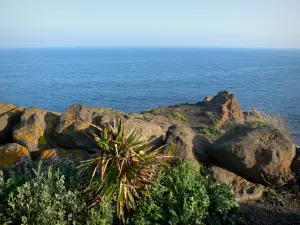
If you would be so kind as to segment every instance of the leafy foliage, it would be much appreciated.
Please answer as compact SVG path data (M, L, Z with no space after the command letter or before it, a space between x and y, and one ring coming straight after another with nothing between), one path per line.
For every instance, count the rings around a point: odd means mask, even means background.
M234 216L238 207L235 196L231 187L224 185L219 185L209 186L208 184L207 177L200 174L200 171L194 168L191 163L183 162L177 166L162 172L153 186L150 191L152 198L139 201L137 210L132 217L128 219L129 223L138 225L163 224L180 224L184 225L191 224L233 224L239 218L237 218L232 221L228 218L235 218L226 216L232 212Z
M101 202L105 202L110 200L116 195L117 207L117 214L118 218L124 221L124 212L125 206L128 210L137 208L135 199L144 195L149 196L148 190L150 186L155 180L155 175L158 167L162 165L163 159L166 157L160 153L160 148L154 149L150 142L140 141L140 137L137 131L133 130L130 132L126 133L121 120L115 125L107 124L102 128L93 125L97 130L99 134L93 133L93 135L99 147L99 150L92 159L85 161L82 167L88 169L92 168L91 180L90 185L86 188L86 192L90 194L93 198L93 202L91 207Z
M92 211L87 209L85 200L80 193L79 186L74 183L78 180L74 178L72 182L63 175L60 169L47 168L46 171L40 163L36 170L27 171L30 173L25 177L29 180L19 179L13 175L12 177L9 174L16 174L15 172L9 172L7 179L4 176L2 170L0 174L0 193L2 197L0 207L0 220L1 224L27 224L34 225L79 224L103 224L107 225L112 223L113 213L109 205L104 207L100 206ZM71 172L69 167L65 167L63 170L69 174ZM73 175L69 177L76 178Z

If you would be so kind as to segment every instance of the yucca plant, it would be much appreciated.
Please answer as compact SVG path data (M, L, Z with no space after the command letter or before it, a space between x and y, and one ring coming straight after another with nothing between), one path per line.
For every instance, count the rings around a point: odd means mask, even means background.
M111 200L115 195L117 203L117 217L125 224L125 208L129 209L135 209L136 205L135 200L143 196L149 196L149 187L155 180L156 173L159 166L163 165L166 156L160 153L162 147L154 149L153 145L149 142L141 141L138 130L125 131L122 121L120 120L112 125L108 123L102 128L92 125L96 130L92 134L99 148L99 149L92 159L83 161L82 167L87 169L92 168L90 184L85 191L93 196L93 200L90 207Z

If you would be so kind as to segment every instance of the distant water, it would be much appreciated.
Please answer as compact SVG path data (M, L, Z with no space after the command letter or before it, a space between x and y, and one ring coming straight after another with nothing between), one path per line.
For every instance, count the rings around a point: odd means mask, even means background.
M34 106L56 111L62 111L72 103L81 103L91 106L99 106L110 107L131 112L144 110L163 105L168 105L176 103L195 102L202 100L207 95L213 96L220 90L229 89L235 93L243 111L255 107L265 112L275 112L287 118L294 129L295 142L300 144L300 50L222 49L196 48L76 48L72 49L0 49L0 102L7 102L25 106Z

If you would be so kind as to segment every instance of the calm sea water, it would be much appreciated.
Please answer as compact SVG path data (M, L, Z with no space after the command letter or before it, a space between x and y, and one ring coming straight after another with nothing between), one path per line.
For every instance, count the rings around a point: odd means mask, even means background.
M278 113L288 119L294 130L296 143L300 144L300 50L222 49L196 48L76 48L72 49L0 49L0 102L9 102L18 105L40 107L56 111L62 111L72 103L81 103L92 106L99 106L110 107L131 112L144 110L163 105L188 102L192 103L201 100L207 95L214 96L219 90L229 89L236 94L239 103L244 111L254 107L266 112Z

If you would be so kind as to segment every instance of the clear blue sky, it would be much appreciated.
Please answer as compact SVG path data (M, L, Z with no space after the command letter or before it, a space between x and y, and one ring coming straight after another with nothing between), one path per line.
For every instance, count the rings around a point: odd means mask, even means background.
M0 47L41 47L104 46L185 46L230 47L300 48L300 0L171 0L52 0L0 0Z

